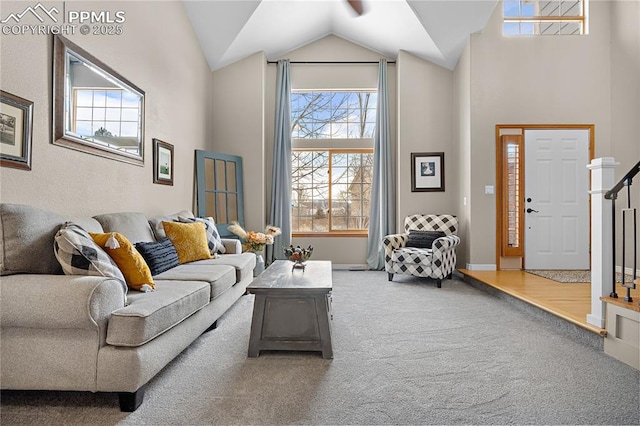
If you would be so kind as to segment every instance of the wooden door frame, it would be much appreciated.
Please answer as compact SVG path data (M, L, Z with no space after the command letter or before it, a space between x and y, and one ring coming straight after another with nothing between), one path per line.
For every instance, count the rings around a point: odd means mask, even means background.
M526 162L524 148L525 141L524 136L526 130L589 130L589 161L593 160L595 152L595 124L497 124L495 128L496 178L496 245L495 249L496 263L496 269L501 271L501 264L503 236L503 217L502 212L504 207L503 202L503 171L505 165L503 159L501 143L501 132L506 129L517 130L521 130L523 148L522 151L521 162L522 176L525 177ZM524 239L524 221L520 219L519 224L522 237L522 247L521 268L524 263L525 252ZM591 210L589 207L589 227L591 235ZM591 186L591 178L589 174L589 189ZM521 182L522 187L524 188L524 182ZM589 206L592 204L589 198Z

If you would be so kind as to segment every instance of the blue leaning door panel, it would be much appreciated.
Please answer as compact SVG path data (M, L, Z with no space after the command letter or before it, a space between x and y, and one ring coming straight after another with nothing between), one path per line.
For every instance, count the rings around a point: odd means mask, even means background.
M201 217L209 216L213 217L221 237L228 238L238 238L228 231L228 225L235 220L244 227L243 178L242 160L239 156L196 150L197 215Z

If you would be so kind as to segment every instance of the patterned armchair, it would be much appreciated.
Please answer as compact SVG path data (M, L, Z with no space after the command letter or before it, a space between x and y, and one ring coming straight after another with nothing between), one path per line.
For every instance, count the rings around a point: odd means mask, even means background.
M394 274L407 274L415 276L432 278L436 280L437 287L441 289L441 280L450 276L455 268L456 260L455 247L461 242L457 234L458 221L454 215L436 215L432 214L426 215L417 214L406 217L404 223L405 233L389 235L382 240L385 252L385 269L388 274L388 280L392 282ZM437 238L433 243L431 249L410 247L406 247L410 230L439 231L446 233L444 237Z

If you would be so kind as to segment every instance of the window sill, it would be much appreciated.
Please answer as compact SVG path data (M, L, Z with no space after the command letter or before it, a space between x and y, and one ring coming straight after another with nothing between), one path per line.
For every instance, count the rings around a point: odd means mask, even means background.
M368 238L368 231L342 231L344 232L337 231L332 232L318 232L296 233L292 233L292 238Z

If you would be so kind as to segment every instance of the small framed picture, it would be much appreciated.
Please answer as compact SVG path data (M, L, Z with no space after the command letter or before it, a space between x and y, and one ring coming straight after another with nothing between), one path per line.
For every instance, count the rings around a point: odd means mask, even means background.
M174 149L173 145L155 138L153 140L153 182L159 184L173 186L174 176L173 170L174 168Z
M445 192L444 158L444 152L437 152L435 153L411 153L411 176L412 192Z
M27 170L31 170L31 157L33 114L33 102L27 100L0 90L0 166Z

